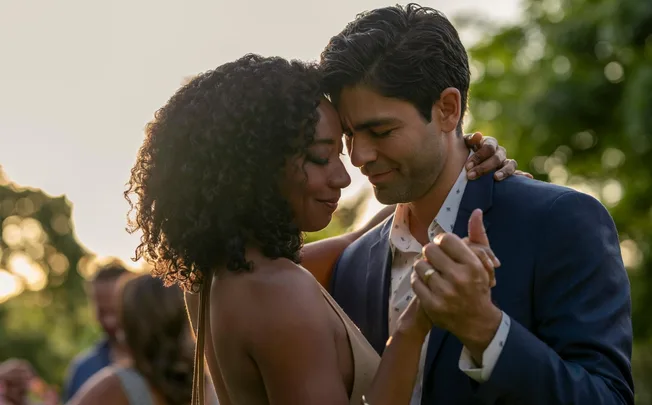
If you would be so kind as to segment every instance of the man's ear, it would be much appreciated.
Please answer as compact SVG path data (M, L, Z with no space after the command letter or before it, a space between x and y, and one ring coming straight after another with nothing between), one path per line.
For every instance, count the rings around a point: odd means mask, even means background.
M457 130L461 117L461 95L458 89L450 87L442 91L439 99L433 104L432 115L433 119L437 119L440 127L443 132L454 132Z

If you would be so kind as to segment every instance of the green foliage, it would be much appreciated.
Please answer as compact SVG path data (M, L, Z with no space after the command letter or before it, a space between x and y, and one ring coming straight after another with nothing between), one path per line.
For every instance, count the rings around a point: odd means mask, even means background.
M8 287L8 270L20 288L26 288L25 292L3 303L0 307L0 360L13 357L27 359L47 382L60 385L69 362L80 350L88 346L98 335L88 306L84 290L84 280L79 271L88 260L88 254L75 238L71 218L71 204L63 197L51 197L39 190L18 187L5 181L0 181L0 222L2 226L2 238L0 242L0 269L4 269L2 282Z
M652 303L652 191L652 171L648 165L652 157L652 2L640 0L582 0L546 1L530 0L525 20L517 25L501 28L470 50L474 82L471 89L470 110L475 128L495 137L523 167L540 179L574 187L598 197L609 209L620 232L624 259L630 273L633 291L633 313L636 344L635 365L639 389L649 380L650 339L652 326L648 309ZM650 393L641 392L638 403L649 403Z

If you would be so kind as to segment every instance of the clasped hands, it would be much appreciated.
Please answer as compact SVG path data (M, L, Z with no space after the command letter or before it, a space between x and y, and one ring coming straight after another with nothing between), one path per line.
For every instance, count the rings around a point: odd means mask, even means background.
M415 263L411 281L416 297L410 304L401 318L414 320L410 324L417 324L420 330L427 333L433 325L448 331L457 337L469 351L477 364L481 365L483 353L493 339L502 319L502 313L493 303L491 297L491 289L496 283L494 269L501 265L491 249L482 220L482 211L478 209L473 212L469 221L469 237L462 239L451 233L442 233L423 248L424 258Z

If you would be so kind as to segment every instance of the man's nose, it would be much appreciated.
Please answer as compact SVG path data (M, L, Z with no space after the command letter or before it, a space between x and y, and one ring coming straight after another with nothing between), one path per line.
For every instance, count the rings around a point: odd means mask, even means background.
M377 152L374 143L367 134L357 134L352 137L350 144L350 155L352 164L357 167L360 168L367 164L376 160L377 156Z

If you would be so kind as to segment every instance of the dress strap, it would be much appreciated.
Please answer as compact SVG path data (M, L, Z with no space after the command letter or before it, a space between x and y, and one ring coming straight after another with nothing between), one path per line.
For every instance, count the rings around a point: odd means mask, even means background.
M196 341L196 346L194 363L193 386L191 405L205 405L204 395L205 393L204 352L204 344L205 336L204 329L206 305L210 295L210 286L212 278L205 275L199 294L200 300L198 315Z

